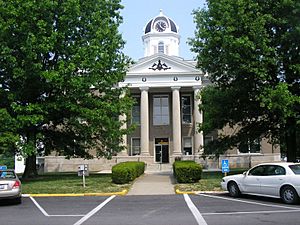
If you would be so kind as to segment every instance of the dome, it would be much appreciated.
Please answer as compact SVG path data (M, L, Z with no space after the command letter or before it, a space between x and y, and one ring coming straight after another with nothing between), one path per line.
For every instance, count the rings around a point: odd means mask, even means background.
M173 20L172 20L163 14L162 10L160 10L160 14L154 18L149 21L145 27L145 34L153 32L165 32L163 31L169 32L178 33L178 27ZM160 29L160 25L156 25L158 24L162 24L162 26ZM157 26L159 27L156 27Z

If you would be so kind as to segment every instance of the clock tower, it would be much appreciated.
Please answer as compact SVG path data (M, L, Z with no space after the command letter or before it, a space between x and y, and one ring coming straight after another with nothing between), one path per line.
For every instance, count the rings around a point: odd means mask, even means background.
M171 56L179 56L179 50L180 36L178 33L179 28L172 20L163 14L162 10L160 10L160 14L148 22L144 29L144 34L142 38L144 46L144 55L145 57L153 55L159 53L165 54Z

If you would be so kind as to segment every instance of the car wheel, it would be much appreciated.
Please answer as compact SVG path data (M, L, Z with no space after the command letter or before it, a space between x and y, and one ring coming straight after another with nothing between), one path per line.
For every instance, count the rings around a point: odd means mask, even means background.
M283 202L289 204L293 204L297 203L298 199L299 198L297 193L293 187L289 186L286 186L282 188L281 193L281 198Z
M237 197L241 195L241 193L238 186L235 182L231 181L228 185L228 187L229 195L233 197Z

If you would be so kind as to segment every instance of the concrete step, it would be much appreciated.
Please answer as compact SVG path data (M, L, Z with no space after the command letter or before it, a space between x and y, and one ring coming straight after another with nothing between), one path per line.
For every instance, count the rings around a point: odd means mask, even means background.
M159 164L147 164L146 167L145 171L148 172L172 172L172 164L161 164L157 163Z

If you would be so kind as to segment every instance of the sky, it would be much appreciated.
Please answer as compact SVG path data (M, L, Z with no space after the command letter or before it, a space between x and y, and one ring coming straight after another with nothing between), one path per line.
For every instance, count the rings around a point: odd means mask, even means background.
M179 33L181 37L180 44L179 56L185 59L195 59L195 54L190 51L191 47L187 44L188 38L193 38L195 29L194 19L192 13L193 9L203 8L206 0L122 0L121 3L125 8L120 12L123 17L123 23L120 27L120 32L126 42L124 50L125 54L129 56L134 60L138 60L144 56L144 52L142 40L143 30L146 24L153 18L159 15L160 9L162 9L164 14L175 22L179 28Z

